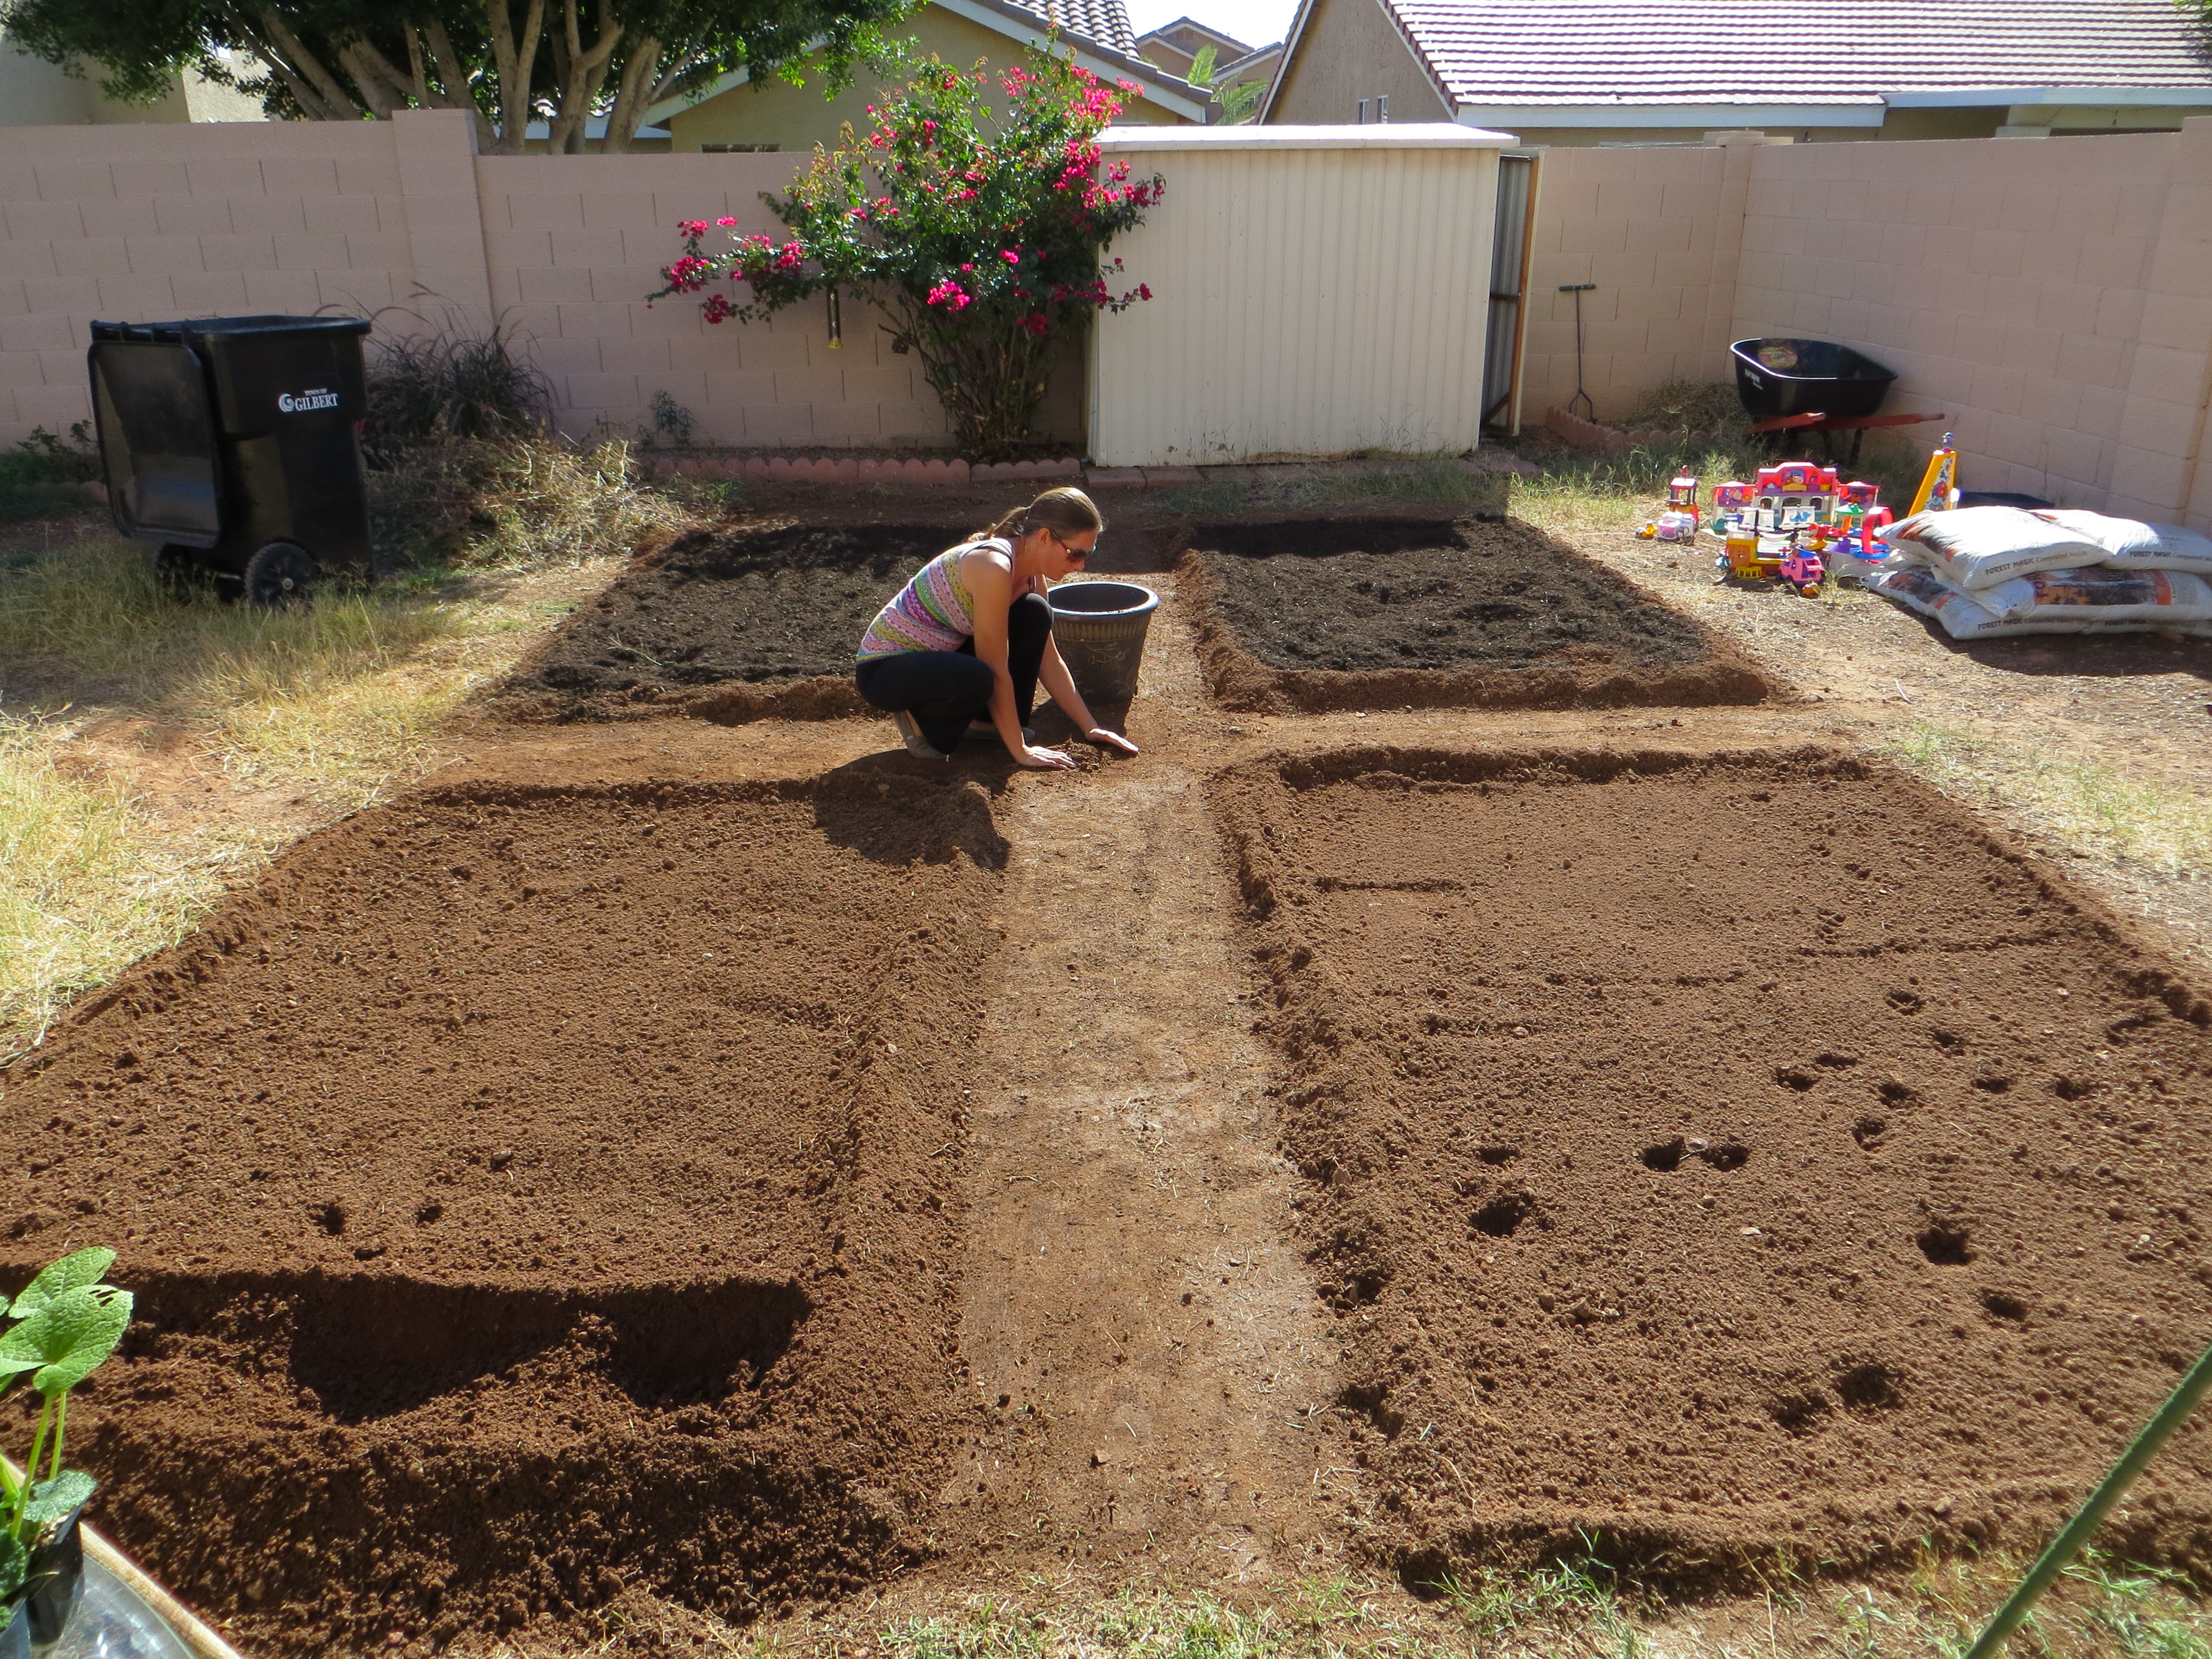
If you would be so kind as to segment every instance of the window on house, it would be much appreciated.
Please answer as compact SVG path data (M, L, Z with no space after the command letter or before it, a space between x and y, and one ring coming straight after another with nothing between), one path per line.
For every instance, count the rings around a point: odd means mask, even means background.
M780 144L774 143L707 143L701 145L701 153L712 154L751 153L776 153L780 151Z
M1374 98L1358 100L1356 124L1386 124L1389 119L1389 95L1378 95Z

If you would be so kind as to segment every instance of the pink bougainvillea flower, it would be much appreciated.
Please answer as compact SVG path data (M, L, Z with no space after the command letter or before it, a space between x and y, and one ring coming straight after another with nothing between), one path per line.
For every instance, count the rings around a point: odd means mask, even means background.
M706 222L702 220L689 220L678 222L679 233L688 237L703 235L708 228Z
M715 222L719 228L728 228L735 226L738 222L734 216L726 216L718 218Z
M1149 301L1154 297L1147 284L1139 283L1137 292L1138 296L1141 301Z
M1000 258L1010 264L1018 265L1021 263L1021 256L1018 251L1011 249L1000 250Z

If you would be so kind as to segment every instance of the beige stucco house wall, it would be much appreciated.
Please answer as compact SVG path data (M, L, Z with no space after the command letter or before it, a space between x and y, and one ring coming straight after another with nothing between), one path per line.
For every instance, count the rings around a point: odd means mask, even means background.
M1432 80L1378 0L1313 0L1298 52L1286 62L1266 120L1270 125L1327 125L1354 122L1360 100L1389 96L1391 122L1452 121L1455 114L1437 93Z
M153 106L128 105L108 98L101 92L95 76L73 76L59 66L16 49L0 25L0 126L163 124L224 121L264 121L267 118L258 100L191 73L175 76L168 95Z
M659 106L650 118L670 130L672 151L696 153L712 146L808 151L818 144L833 148L845 123L863 130L867 123L866 106L881 96L882 81L863 69L848 90L827 98L819 62L810 62L801 71L805 84L797 86L778 80L738 82L690 105ZM925 5L913 15L908 32L920 51L963 67L983 59L994 70L1019 58L1019 44L1007 34L938 4ZM1124 124L1184 124L1199 118L1152 97L1129 99L1119 120ZM1203 110L1203 99L1193 99L1192 109Z

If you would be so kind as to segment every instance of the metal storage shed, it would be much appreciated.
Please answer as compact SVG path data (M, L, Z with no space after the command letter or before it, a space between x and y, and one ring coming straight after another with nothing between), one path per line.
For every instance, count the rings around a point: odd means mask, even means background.
M1461 453L1480 441L1499 154L1511 137L1444 123L1399 125L1109 129L1099 140L1108 162L1127 161L1134 176L1165 175L1164 204L1115 250L1127 264L1117 286L1149 285L1154 299L1099 318L1091 339L1090 449L1101 465L1204 465L1364 452Z

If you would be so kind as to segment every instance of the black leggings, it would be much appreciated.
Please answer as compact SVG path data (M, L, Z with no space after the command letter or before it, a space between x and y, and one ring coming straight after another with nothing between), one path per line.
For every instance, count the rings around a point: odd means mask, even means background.
M909 711L927 740L940 752L951 754L974 720L987 719L996 678L992 668L976 659L972 635L956 651L911 651L860 662L855 672L856 687L869 704L886 711ZM1030 593L1014 601L1009 609L1007 667L1013 688L1018 723L1029 724L1040 667L1051 629L1050 608L1043 597Z

